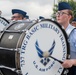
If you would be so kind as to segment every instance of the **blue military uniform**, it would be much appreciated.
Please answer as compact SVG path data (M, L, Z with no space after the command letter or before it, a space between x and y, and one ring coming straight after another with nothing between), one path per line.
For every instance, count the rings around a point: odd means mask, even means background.
M70 48L70 53L71 59L76 59L76 28L70 24L69 24L65 31L66 31L67 34L69 38ZM59 11L67 9L70 10L72 10L71 6L66 2L60 2L58 6L58 9ZM76 66L73 66L70 70L69 74L67 75L76 75Z
M69 37L70 49L71 59L76 59L76 36L75 38L76 32L76 28L73 26L69 24L67 28L66 27L66 31Z
M76 33L76 28L71 25L69 25L66 30L67 34L68 32L68 30L71 29L71 32L69 34L69 39L70 41L69 40L70 46L70 53L71 59L76 59L76 35L75 37ZM73 66L70 70L70 71L68 75L76 75L76 66Z

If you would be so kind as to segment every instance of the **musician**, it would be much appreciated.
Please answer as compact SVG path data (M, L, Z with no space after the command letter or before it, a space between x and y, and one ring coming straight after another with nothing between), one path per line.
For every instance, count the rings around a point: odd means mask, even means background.
M75 27L73 27L70 23L71 19L73 18L72 9L70 5L66 2L60 2L58 5L58 12L56 14L56 18L58 23L62 26L63 26L69 38L70 48L70 54L71 58L64 61L62 65L64 68L71 68L71 70L70 70L68 75L76 75L76 31Z
M71 23L72 25L76 27L76 19L75 17Z
M15 20L15 21L19 20L23 20L26 16L27 12L24 11L19 9L12 9L12 15L11 20Z
M14 21L20 20L24 20L25 17L27 13L25 11L18 9L12 9L12 15L11 20ZM1 65L0 70L0 75L18 75L17 72L14 71L8 67L8 68L4 66L3 68ZM12 23L14 22L10 22L10 24ZM20 73L19 75L21 75ZM9 62L10 62L10 61L9 60Z

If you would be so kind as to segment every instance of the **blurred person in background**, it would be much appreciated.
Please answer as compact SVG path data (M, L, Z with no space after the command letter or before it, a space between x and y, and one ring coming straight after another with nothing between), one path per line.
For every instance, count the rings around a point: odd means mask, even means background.
M12 9L12 15L11 20L15 20L15 21L19 20L23 20L25 17L27 13L25 11L18 9Z
M74 18L71 23L72 25L76 27L76 18Z

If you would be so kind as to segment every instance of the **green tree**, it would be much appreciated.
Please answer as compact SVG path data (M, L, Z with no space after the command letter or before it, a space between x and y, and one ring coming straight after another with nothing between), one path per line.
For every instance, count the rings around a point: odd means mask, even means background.
M51 16L55 21L56 17L55 15L58 10L58 6L59 5L55 4L53 10L53 14Z
M61 2L67 2L71 5L74 17L75 19L76 17L76 1L72 0L67 0L69 1L65 0L58 0L58 3ZM53 13L51 17L55 20L56 20L56 16L55 15L58 10L58 5L59 4L54 4Z
M75 19L76 17L76 1L72 1L74 0L70 1L72 0L68 1L69 4L71 5L74 17Z

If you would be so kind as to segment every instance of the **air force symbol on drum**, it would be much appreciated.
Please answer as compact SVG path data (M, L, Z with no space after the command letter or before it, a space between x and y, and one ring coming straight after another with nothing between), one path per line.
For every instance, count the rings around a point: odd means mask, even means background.
M36 41L35 46L39 57L42 58L40 61L45 67L49 61L50 61L49 56L52 55L55 45L55 41L54 40L52 46L48 51L47 49L44 53L39 47L38 41Z
M31 26L33 27L30 28L29 26L27 30L28 30L28 33L26 33L25 37L22 43L20 54L20 65L23 75L36 75L34 74L39 75L61 75L63 71L64 68L62 67L61 63L59 63L56 59L55 61L52 57L51 59L51 56L63 62L66 58L67 54L67 46L65 37L60 27L51 21L45 20L46 21L42 21Z

